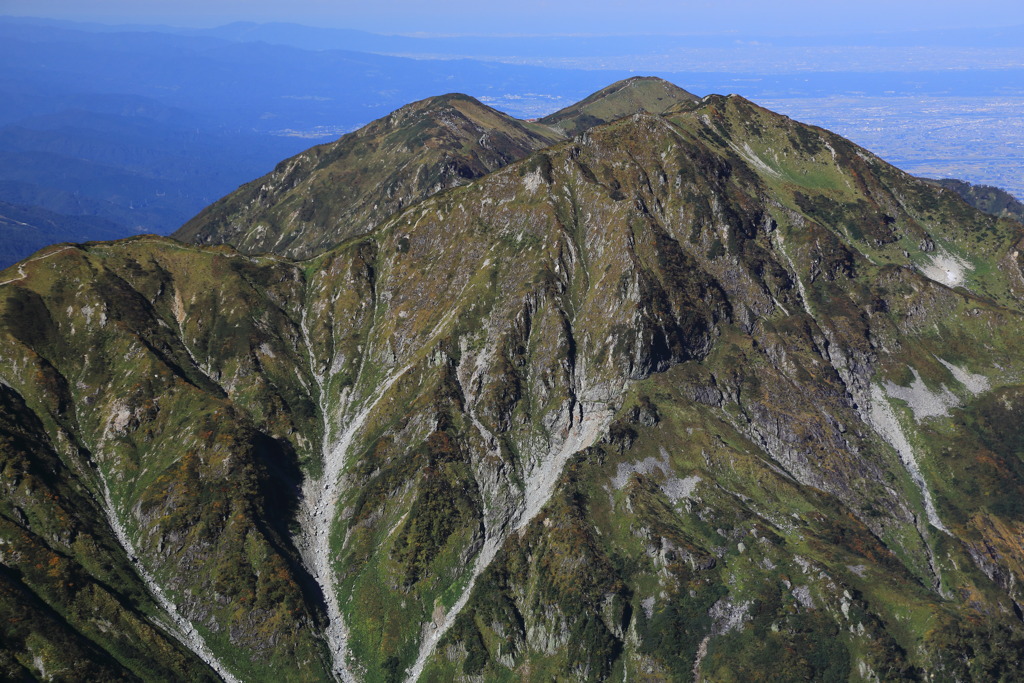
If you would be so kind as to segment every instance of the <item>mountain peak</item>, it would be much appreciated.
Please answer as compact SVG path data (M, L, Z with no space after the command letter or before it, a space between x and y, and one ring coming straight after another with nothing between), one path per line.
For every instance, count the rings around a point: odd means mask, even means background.
M200 244L229 243L248 253L271 251L297 258L308 258L349 238L366 233L391 214L440 191L480 177L561 139L560 133L545 127L520 121L462 93L450 93L413 102L332 143L315 147L280 163L276 169L210 206L174 233L176 238Z
M591 127L643 111L659 115L681 104L700 101L696 96L661 78L639 76L619 81L608 86L581 101L541 119L540 123L550 126L570 136L575 135Z
M405 105L394 112L395 114L408 111L431 111L439 108L451 106L470 106L480 108L491 109L477 99L465 93L452 92L444 94L428 97Z
M657 77L635 77L616 82L575 104L536 122L522 121L494 109L467 94L455 92L429 97L406 105L335 142L313 148L280 163L273 172L246 185L202 211L174 234L179 239L199 244L230 243L247 254L269 251L295 258L309 258L353 236L364 234L395 212L443 190L461 185L592 127L641 112L662 114L675 107L700 101L693 94Z

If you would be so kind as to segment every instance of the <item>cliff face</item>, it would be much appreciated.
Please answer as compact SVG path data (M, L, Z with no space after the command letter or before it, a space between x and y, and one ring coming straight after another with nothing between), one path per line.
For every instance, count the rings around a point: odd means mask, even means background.
M770 669L789 679L990 678L1018 670L1022 639L1022 437L1020 224L987 216L830 133L793 122L737 97L711 97L605 124L408 207L322 255L301 262L151 237L50 249L0 275L0 418L6 485L0 504L5 612L28 615L6 626L2 663L11 678L67 670L111 677L236 677L243 680L404 679L747 679Z

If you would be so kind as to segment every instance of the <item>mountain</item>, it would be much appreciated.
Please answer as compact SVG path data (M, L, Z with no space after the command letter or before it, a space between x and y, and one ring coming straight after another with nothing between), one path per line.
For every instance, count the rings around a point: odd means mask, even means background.
M121 226L121 237L149 231L168 235L213 202L313 144L329 142L411 101L455 89L520 118L542 117L631 72L638 59L667 73L687 70L686 81L694 92L737 92L752 98L796 98L903 94L912 97L1013 96L1024 76L985 59L966 70L947 68L910 50L901 57L871 49L851 63L847 50L831 50L827 45L920 45L895 33L864 40L810 38L765 45L755 36L665 36L405 37L277 24L236 24L210 29L180 29L158 26L107 26L0 15L0 201L73 216L100 218ZM1013 161L1002 157L981 170L964 161L948 163L946 172L1004 186L1013 177ZM1007 27L975 34L914 36L925 43L1008 45L1020 34ZM948 153L948 136L922 137L912 157L933 159ZM846 60L821 73L808 73L803 67L806 49L817 45L824 61ZM978 137L991 140L1010 124L985 126L960 141L970 147ZM886 134L885 155L907 150L906 139ZM576 68L544 68L523 64L523 59ZM782 58L777 50L795 49L800 55ZM438 59L446 55L472 56L476 59ZM494 61L494 57L519 61L516 65Z
M314 148L280 163L273 172L248 184L204 210L175 233L176 238L200 244L232 244L245 253L274 252L298 258L313 256L350 238L366 233L388 216L441 190L464 184L549 145L562 137L556 132L534 124L522 122L486 106L470 96L452 94L428 99L404 107L332 143Z
M308 258L368 231L394 212L444 190L466 183L590 127L640 111L663 112L680 103L696 101L696 97L659 78L637 77L620 81L536 123L517 120L464 95L452 94L415 102L334 142L314 148L280 163L273 172L251 182L207 208L173 234L175 238L198 244L231 244L244 253L271 252L294 258Z
M568 136L574 136L596 125L609 122L637 112L661 114L681 103L698 101L697 97L673 84L656 77L635 77L612 84L579 102L540 119L540 123L553 127Z
M147 232L169 234L208 205L314 143L336 139L407 102L454 88L520 112L549 111L586 94L611 79L609 74L457 60L414 60L346 50L313 51L278 45L236 42L228 31L222 39L216 31L194 36L172 35L153 27L105 27L0 16L0 179L0 201L77 217L99 218L120 226L118 237ZM0 242L20 239L0 228Z
M6 678L341 680L1012 680L1024 665L1022 363L1024 225L972 209L952 193L906 174L835 134L769 112L738 96L711 96L658 113L636 112L406 206L370 229L304 262L146 236L114 242L52 247L0 274L1 604L0 665Z

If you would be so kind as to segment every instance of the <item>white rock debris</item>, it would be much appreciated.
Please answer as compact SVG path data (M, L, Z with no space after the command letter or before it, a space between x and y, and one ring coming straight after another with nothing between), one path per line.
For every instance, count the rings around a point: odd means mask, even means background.
M138 554L134 545L116 513L107 482L101 470L97 468L98 479L102 487L103 498L102 505L109 525L128 558L132 560L134 569L156 602L172 620L172 624L158 622L160 626L166 630L215 671L226 683L240 683L208 647L203 637L185 617L179 613L176 605L168 598L151 573L147 570Z
M297 515L300 530L295 539L295 543L305 566L322 589L329 623L325 633L335 675L345 682L357 680L348 666L348 630L343 618L334 584L334 575L330 560L330 532L340 494L340 478L352 441L376 405L400 377L408 370L408 366L393 372L362 405L356 414L343 421L344 427L337 439L332 439L331 413L326 392L326 378L311 365L311 370L319 388L320 411L323 416L323 470L319 478L307 477L302 484L302 501ZM313 358L305 315L300 325L311 360ZM351 393L343 398L351 401Z
M514 531L521 531L534 519L552 495L564 465L572 455L593 445L608 428L614 413L602 403L588 403L589 409L582 403L577 404L578 411L575 416L570 412L570 426L564 439L552 443L551 451L538 458L535 465L525 478L523 504L511 526ZM425 630L416 662L408 671L406 680L411 683L418 680L426 663L444 634L451 626L468 601L478 578L490 565L507 536L507 532L498 532L488 529L484 544L476 559L469 581L459 598L442 618L434 620Z
M871 425L878 434L895 449L912 479L921 492L928 521L934 527L948 534L950 533L940 520L930 491L920 470L915 453L886 396L884 389L877 385L872 385L871 391L869 417Z
M778 178L783 178L782 174L773 168L757 155L746 141L742 147L730 141L729 146L742 158L749 163L756 169L771 176Z
M812 595L808 586L802 585L793 588L792 593L794 597L800 605L807 609L815 609L816 605Z
M950 409L962 404L961 398L944 385L934 391L928 388L916 369L910 367L914 379L909 387L903 387L887 381L883 385L888 396L906 402L913 413L916 421L921 422L924 418L948 416ZM971 373L940 358L935 357L971 395L977 395L990 389L990 383L984 375Z
M978 395L990 389L990 382L984 375L971 373L964 369L954 365L941 358L937 358L965 388L973 395Z
M712 619L711 633L703 639L699 645L693 668L694 679L698 681L704 680L700 673L700 667L703 659L706 655L709 642L715 636L721 635L740 628L748 620L748 614L751 603L745 602L734 604L727 598L721 598L711 608L708 614Z
M527 190L532 193L541 187L543 181L540 170L536 170L523 176L523 181Z
M968 262L942 249L937 247L935 252L930 255L931 263L920 268L922 274L934 281L950 287L962 286L966 279L966 275L972 268Z
M393 370L360 405L354 415L349 412L359 397L348 390L339 398L337 407L333 410L326 390L328 377L338 369L334 366L326 373L317 370L305 310L299 328L310 362L310 372L318 387L318 400L323 422L323 470L320 477L307 477L302 484L302 499L297 516L299 531L294 540L304 565L322 589L329 623L325 633L335 675L345 682L357 681L356 676L349 667L348 630L343 617L334 583L334 573L331 565L330 532L342 491L340 477L346 463L350 446L371 413L399 379L413 367L411 363ZM444 316L427 337L426 347L450 324L454 316L454 309ZM354 385L359 386L363 369L361 365Z
M930 391L915 368L909 368L915 378L909 387L903 387L887 381L883 384L888 397L905 401L914 415L916 421L920 422L926 418L947 416L950 408L957 407L960 403L959 398L943 385L938 391Z
M662 491L672 503L692 496L698 484L702 481L701 477L695 475L683 478L675 477L671 468L669 453L662 446L660 450L661 458L649 457L641 461L630 463L620 463L617 468L616 475L612 479L612 484L617 490L621 490L628 482L631 475L635 473L651 475L659 471L663 478L659 485Z

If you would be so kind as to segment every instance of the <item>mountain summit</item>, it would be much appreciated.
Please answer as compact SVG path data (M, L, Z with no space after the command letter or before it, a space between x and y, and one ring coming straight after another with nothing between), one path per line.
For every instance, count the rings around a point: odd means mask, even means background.
M385 217L445 189L461 185L598 124L643 111L662 113L678 103L697 100L694 96L661 79L641 77L621 81L536 123L517 120L463 94L449 94L413 103L330 144L318 146L280 163L273 172L248 184L207 208L174 234L176 238L198 244L230 244L246 253L271 252L295 258L309 258L352 237L367 233Z
M495 152L496 170L408 200L389 217L373 213L340 244L304 261L151 237L50 248L0 274L0 603L4 614L0 669L5 678L260 680L1010 680L1024 667L1024 509L1023 226L973 210L953 193L911 177L837 135L790 120L737 97L711 96L656 112L636 112L530 153L544 131L503 119L511 164ZM396 112L389 149L403 150L401 117L422 121L431 137L404 140L406 158L420 158L439 129L476 133L483 105L456 95ZM285 218L350 186L326 183L309 195L269 183L261 215ZM332 163L322 149L294 163L309 183ZM385 149L354 135L333 149ZM391 165L370 171L415 179L420 171ZM354 177L362 197L379 189Z
M231 244L247 253L273 252L293 257L309 257L354 236L368 232L384 218L439 191L468 182L562 139L558 132L517 120L464 95L450 94L413 103L330 144L318 146L278 164L274 171L211 205L174 234L176 238L200 244Z
M571 137L597 125L642 112L657 114L663 114L680 104L699 101L696 96L671 83L655 77L634 77L613 84L576 103L543 118L538 122L556 129Z

